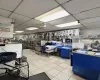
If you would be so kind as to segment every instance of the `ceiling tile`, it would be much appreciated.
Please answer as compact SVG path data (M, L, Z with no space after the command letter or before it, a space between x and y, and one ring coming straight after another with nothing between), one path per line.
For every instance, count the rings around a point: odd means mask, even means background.
M21 26L16 26L14 29L14 31L19 31L20 30L25 32L23 33L34 33L38 31L38 29L36 30L27 30L25 29L29 27L28 26L20 25Z
M25 31L26 34L30 34L38 32L39 31L35 30L30 31L29 30Z
M100 17L97 17L88 19L82 20L79 21L84 24L85 23L91 23L100 21Z
M5 17L0 16L0 23L7 24L11 23L12 21L13 20Z
M100 21L97 21L97 22L85 23L82 24L87 27L88 26L93 26L100 25Z
M27 29L27 26L20 25L13 28L16 30L25 30L26 27Z
M90 26L85 26L88 28L95 28L93 29L97 28L100 28L100 25L94 25Z
M71 1L69 0L56 0L61 4L62 4L68 1Z
M80 30L82 30L86 29L86 27L79 27ZM80 34L81 36L81 33Z
M82 28L84 26L81 25L73 26L61 28L59 28L55 26L48 25L46 28L40 28L36 30L31 31L27 30L24 29L28 27L26 26L19 26L15 27L15 30L24 30L26 34L27 33L33 33L40 32L49 31L58 30L69 29L78 28Z
M32 19L27 22L21 25L31 26L34 26L42 23L42 22Z
M17 28L19 27L14 27L14 31L18 31L22 29Z
M25 30L25 29L33 26L34 27L41 28L40 24L42 23L40 21L32 20L34 19L30 20L27 22L21 25L16 26L15 29L20 30Z
M43 29L48 29L48 30L56 28L56 26L46 23L46 27L43 27Z
M77 28L84 27L81 25L72 26L60 28L55 26L49 26L51 25L47 26L46 28L42 29L43 31L41 32L46 31L60 30L67 29Z
M85 27L89 28L87 27L92 28L99 27L100 23L100 17L96 17L96 18L87 19L85 20L81 20L80 23L82 23Z
M71 14L75 14L80 12L83 11L87 10L98 7L100 6L100 0L73 0L63 5L65 9L69 11Z
M58 4L53 0L24 0L22 4L14 11L17 13L19 13L26 16L33 18L38 16L54 8L58 6Z
M14 13L9 17L15 20L15 26L16 26L30 19L30 18L24 16Z
M82 13L76 14L74 15L78 20L90 18L100 16L100 8L95 8L97 9L90 10Z
M48 22L49 23L53 25L61 24L70 22L75 21L77 20L71 16L66 16L68 17L65 17L55 20Z
M0 10L0 15L6 17L8 17L9 16L11 12L1 9Z
M16 8L16 6L22 1L20 0L0 0L0 8L6 9L12 11Z

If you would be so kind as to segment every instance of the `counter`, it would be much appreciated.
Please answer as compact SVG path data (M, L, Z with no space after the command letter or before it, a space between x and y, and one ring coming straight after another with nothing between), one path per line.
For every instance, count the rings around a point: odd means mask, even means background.
M60 56L64 58L70 58L70 53L72 48L68 46L63 47L65 46L59 46L56 48L60 50Z
M80 53L78 52L73 52L71 60L72 66L72 71L76 74L89 80L100 80L100 57L96 55L91 54L93 55L88 54L88 51L84 51Z
M16 52L17 54L17 58L21 58L22 56L22 44L20 43L9 43L11 44L7 44L0 46L0 52Z

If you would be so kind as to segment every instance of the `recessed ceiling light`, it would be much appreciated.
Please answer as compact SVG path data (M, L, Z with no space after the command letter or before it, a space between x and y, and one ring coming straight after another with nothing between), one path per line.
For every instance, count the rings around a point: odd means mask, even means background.
M79 25L81 24L77 21L73 21L75 22L72 22L61 24L55 26L59 27L65 27L77 25Z
M64 17L70 15L70 14L61 7L57 7L59 8L56 8L46 13L35 18L37 20L44 22L52 21L53 20Z
M26 28L26 30L35 30L39 28L34 27L28 27L30 28Z
M17 33L21 33L25 31L23 31L14 31Z

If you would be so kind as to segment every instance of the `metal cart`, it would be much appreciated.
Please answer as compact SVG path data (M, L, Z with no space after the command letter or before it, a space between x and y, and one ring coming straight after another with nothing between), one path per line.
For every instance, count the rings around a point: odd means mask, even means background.
M0 70L4 70L4 72L0 74L0 80L28 80L29 78L29 65L27 61L17 60L16 57L16 53L14 52L4 52L0 53L0 64L1 64L4 66L0 68ZM8 62L12 62L10 61L15 61L14 66L7 64Z

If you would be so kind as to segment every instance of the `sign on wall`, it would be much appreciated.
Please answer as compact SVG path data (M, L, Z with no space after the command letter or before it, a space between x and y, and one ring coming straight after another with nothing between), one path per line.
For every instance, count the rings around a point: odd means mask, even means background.
M12 24L0 24L0 37L5 38L13 38L13 29L14 25Z

